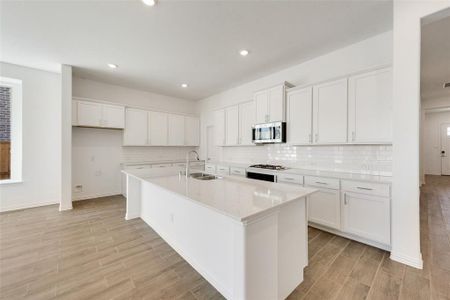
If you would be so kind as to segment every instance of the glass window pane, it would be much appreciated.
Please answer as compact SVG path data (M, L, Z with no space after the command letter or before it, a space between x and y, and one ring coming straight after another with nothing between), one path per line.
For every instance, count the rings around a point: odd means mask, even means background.
M0 86L0 179L10 179L11 173L10 159L11 131L11 88L4 86Z

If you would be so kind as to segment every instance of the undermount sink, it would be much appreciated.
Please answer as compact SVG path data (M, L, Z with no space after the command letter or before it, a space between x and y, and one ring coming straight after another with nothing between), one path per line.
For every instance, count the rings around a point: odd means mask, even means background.
M195 179L202 180L213 180L221 178L219 177L214 175L203 173L191 173L190 176L191 177Z

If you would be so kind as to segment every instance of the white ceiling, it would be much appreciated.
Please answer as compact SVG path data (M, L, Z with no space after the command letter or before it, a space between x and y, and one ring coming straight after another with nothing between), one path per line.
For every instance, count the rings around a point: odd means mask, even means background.
M96 80L188 99L200 99L330 51L392 29L392 1L195 1L161 1L154 7L147 7L139 0L126 1L1 1L1 48L3 61L47 69L59 69L59 64L74 65L74 75ZM244 58L237 53L244 48L250 50L250 55ZM115 70L108 69L106 63L117 63L120 67ZM184 89L179 85L186 82L190 88Z
M444 82L450 82L450 16L448 16L422 26L421 67L421 94L423 99L444 96L449 96L449 102L450 100L450 88L443 89ZM448 9L447 15L450 15L450 9Z

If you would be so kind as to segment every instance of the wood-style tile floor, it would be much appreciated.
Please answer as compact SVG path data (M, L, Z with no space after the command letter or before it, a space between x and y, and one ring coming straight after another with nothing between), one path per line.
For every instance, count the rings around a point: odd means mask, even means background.
M124 221L125 201L121 196L75 202L73 211L59 212L55 205L0 214L0 299L224 299L221 295L164 242L157 234L140 219ZM450 177L429 176L422 192L421 206L422 250L426 267L421 271L391 261L387 252L339 237L311 228L309 230L309 250L310 264L305 270L305 281L290 295L290 299L450 299Z

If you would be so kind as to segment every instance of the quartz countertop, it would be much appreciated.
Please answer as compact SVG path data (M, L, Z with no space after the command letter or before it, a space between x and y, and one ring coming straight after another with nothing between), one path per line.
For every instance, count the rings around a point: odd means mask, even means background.
M186 159L176 159L174 160L168 160L148 161L142 161L130 162L126 162L122 163L123 166L127 166L146 165L165 164L181 163L185 163L186 161ZM205 163L205 161L203 160L198 160L191 159L190 162L193 163Z
M220 162L216 161L214 162L206 162L213 164L234 167L240 167L245 168L250 171L258 172L268 174L295 174L307 176L314 176L332 178L340 179L345 180L352 180L369 182L382 183L392 183L392 176L386 176L375 174L370 174L350 172L339 171L321 170L305 169L299 168L288 168L284 170L270 170L258 168L250 168L250 164L227 162Z
M126 174L155 185L181 196L189 200L214 210L241 222L245 222L256 216L275 210L281 206L309 195L317 191L317 189L285 184L267 182L250 179L227 176L212 180L199 180L191 177L179 176L176 172L174 168L169 168L159 172L156 170L133 170L121 171Z

